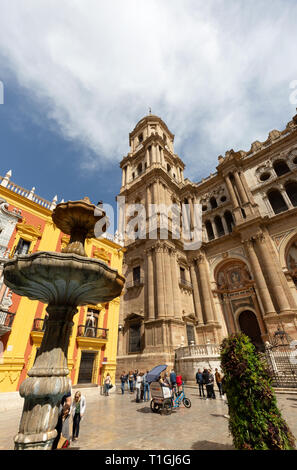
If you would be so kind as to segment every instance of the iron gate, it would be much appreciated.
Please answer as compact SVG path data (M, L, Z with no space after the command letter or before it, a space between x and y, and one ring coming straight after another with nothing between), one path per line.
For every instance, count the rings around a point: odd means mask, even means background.
M278 327L277 331L271 336L269 338L265 345L265 353L264 353L269 373L272 379L272 384L274 387L291 388L297 388L297 341L293 341L292 339L285 331L282 327Z

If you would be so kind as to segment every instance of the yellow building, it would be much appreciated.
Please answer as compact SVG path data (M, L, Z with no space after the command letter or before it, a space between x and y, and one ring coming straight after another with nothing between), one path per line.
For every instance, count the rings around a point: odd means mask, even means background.
M56 204L57 198L50 202L36 195L34 187L30 192L11 182L11 171L4 178L0 177L0 392L17 391L33 364L44 333L46 317L46 305L38 301L32 301L25 297L21 297L11 292L2 281L3 262L16 254L32 253L38 251L60 251L69 242L69 236L64 234L53 224L51 216ZM104 378L109 371L114 384L115 378L118 331L119 309L120 298L116 298L111 302L94 306L79 307L78 312L75 316L68 352L68 365L73 386L80 384L102 385ZM121 274L124 248L110 235L103 238L87 240L85 248L88 256L102 260Z

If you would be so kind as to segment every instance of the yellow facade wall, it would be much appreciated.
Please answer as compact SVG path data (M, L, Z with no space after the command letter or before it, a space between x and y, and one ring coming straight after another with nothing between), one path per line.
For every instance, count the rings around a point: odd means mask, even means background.
M119 297L108 304L93 306L79 307L78 312L74 317L74 322L68 350L68 359L69 375L73 385L77 384L80 368L81 355L83 351L93 352L96 354L93 367L92 384L102 385L104 376L109 372L114 383L115 375L118 334L119 306ZM43 331L33 331L34 319L39 318L43 319L46 314L46 304L13 294L12 299L13 303L9 311L15 313L11 331L0 338L3 351L0 358L0 392L8 392L17 391L22 381L26 378L28 370L33 366L37 350L41 343L43 335ZM10 252L12 255L21 237L31 243L29 252L44 251L60 251L63 246L67 244L69 237L65 236L52 222L50 210L0 185L0 197L6 200L9 204L9 210L16 208L21 210L22 220L16 227L9 243ZM87 239L85 248L87 255L100 259L122 274L123 247L108 239ZM77 336L79 324L84 326L88 307L100 310L97 328L104 328L108 330L108 340Z

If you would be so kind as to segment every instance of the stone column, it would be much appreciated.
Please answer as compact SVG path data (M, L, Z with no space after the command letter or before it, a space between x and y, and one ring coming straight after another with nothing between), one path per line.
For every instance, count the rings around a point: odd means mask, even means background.
M154 144L151 145L152 157L152 163L155 163L157 158L156 157L156 148Z
M233 208L237 208L239 206L236 194L235 193L232 183L228 174L225 178L226 183L228 191L230 195L231 200L233 207Z
M28 378L21 384L19 392L24 399L24 404L23 411L20 423L19 432L15 438L15 450L30 450L37 449L50 450L57 433L55 427L57 423L59 407L62 397L71 390L71 383L68 377L69 371L67 364L67 354L71 329L73 325L72 318L77 311L76 307L71 306L49 305L46 309L49 315L42 343L37 357L33 367L28 373Z
M163 255L164 259L164 274L166 273L166 275L164 275L164 291L166 300L166 312L167 316L172 317L174 316L173 298L175 294L172 290L172 275L170 259L170 253L168 247L164 247L164 251Z
M235 181L241 200L242 204L248 204L248 202L249 202L243 186L241 180L237 171L235 171L234 174Z
M227 225L224 215L222 215L221 218L222 223L224 230L225 234L229 234L228 226Z
M198 258L196 258L201 286L202 294L202 300L204 308L206 323L213 323L214 319L213 305L211 296L212 294L210 288L207 270L205 264L205 258L203 254L200 254Z
M269 251L264 234L259 234L255 239L256 246L257 246L260 254L261 260L261 264L263 268L269 282L269 286L274 295L274 297L278 305L280 311L286 311L290 310L290 306L284 291L272 257Z
M158 188L159 184L158 180L153 183L153 203L155 204L159 204L159 192Z
M198 285L196 270L194 264L191 264L190 267L191 281L193 288L193 294L194 302L196 317L200 326L204 324L202 311L201 308L201 302L199 290Z
M147 279L146 283L148 299L148 319L151 320L155 318L154 299L154 269L153 258L153 254L151 248L146 251L147 255Z
M148 147L146 150L146 157L147 167L150 167L151 162L150 159L150 153Z
M234 189L231 181L229 175L226 175L225 178L226 183L228 191L230 195L231 200L233 207L233 212L235 220L235 222L239 222L242 218L241 210L239 204L237 196Z
M162 147L160 147L160 161L162 166L164 167L164 151Z
M125 178L126 174L125 176L126 171L126 167L122 168L122 188L126 183L126 176Z
M178 268L176 257L176 250L171 250L171 254L170 259L171 263L172 283L172 291L174 315L177 319L181 317L181 301L180 294L179 279L177 270Z
M253 274L256 282L256 284L265 314L276 314L274 306L261 268L259 261L255 252L252 240L246 240L244 244L252 269Z
M158 318L165 317L165 302L164 287L163 264L163 247L162 245L157 243L155 248L156 270L156 276L157 296Z

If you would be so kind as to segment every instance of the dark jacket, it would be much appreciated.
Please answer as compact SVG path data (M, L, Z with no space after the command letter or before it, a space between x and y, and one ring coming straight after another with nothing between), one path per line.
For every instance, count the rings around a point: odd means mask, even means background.
M208 371L204 371L202 374L203 380L203 384L208 384L209 382L209 375Z
M176 384L176 376L175 372L171 372L170 375L170 383L173 384L171 385Z
M196 380L197 384L203 384L203 375L202 373L198 373L197 371L196 376Z

